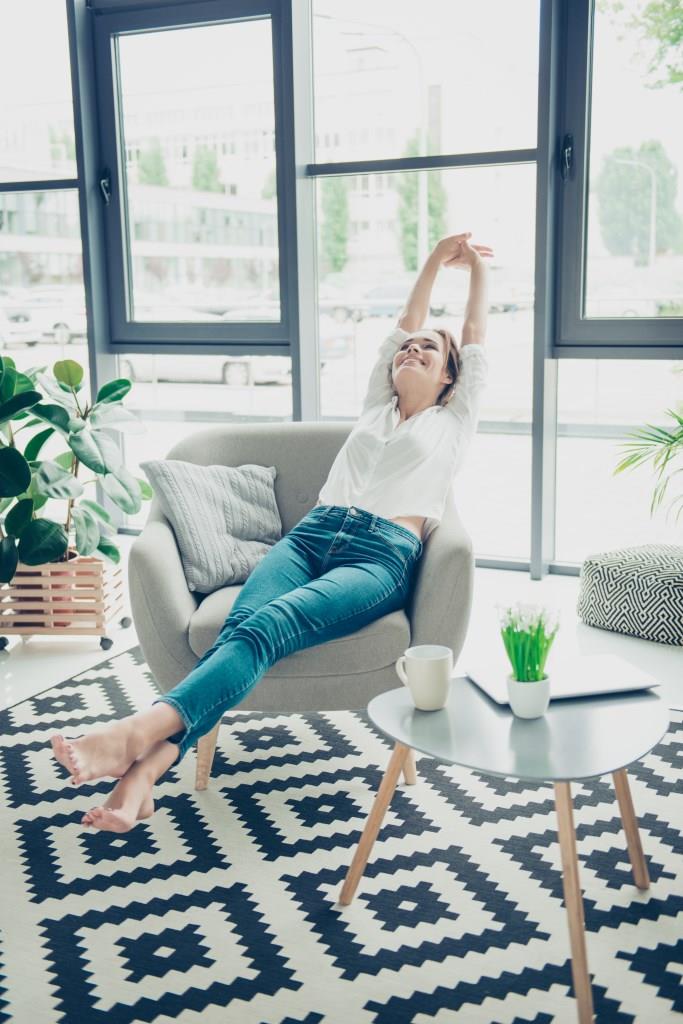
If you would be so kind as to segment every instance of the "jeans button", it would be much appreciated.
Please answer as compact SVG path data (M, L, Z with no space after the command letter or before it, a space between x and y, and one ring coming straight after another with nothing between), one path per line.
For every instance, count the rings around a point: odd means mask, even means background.
M357 511L355 507L350 507L349 512L350 510L350 514L355 516L357 513Z

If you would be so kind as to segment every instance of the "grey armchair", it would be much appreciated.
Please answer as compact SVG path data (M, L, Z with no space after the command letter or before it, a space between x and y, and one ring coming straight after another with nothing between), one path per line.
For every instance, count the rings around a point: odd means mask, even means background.
M397 685L394 663L408 646L426 643L449 645L457 659L463 645L471 608L474 565L470 541L451 500L442 521L425 543L409 607L383 617L350 636L291 654L274 665L239 705L241 711L300 712L365 708L370 698ZM132 546L129 561L129 579L132 613L143 654L162 692L167 692L188 674L200 656L212 645L241 587L231 585L202 598L188 590L173 531L154 498L145 527ZM285 534L313 507L334 458L352 428L348 423L290 422L284 423L231 424L195 433L174 446L166 457L205 465L274 465L277 469L275 492ZM218 733L218 725L198 743L196 789L206 789ZM414 764L405 775L408 782L414 781Z

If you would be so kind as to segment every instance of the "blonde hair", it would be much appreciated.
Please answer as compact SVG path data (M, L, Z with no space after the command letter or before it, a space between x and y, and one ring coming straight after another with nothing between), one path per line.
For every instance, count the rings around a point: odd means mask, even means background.
M452 395L461 366L459 343L453 333L446 328L431 328L443 338L446 355L443 367L451 378L451 382L445 384L438 396L435 405L446 405ZM393 394L396 394L393 384L392 365L389 366L389 377Z

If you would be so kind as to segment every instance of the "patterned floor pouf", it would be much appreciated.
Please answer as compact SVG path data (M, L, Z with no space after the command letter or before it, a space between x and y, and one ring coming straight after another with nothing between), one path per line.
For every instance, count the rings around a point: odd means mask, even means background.
M398 784L353 904L344 908L336 902L393 746L372 727L365 711L277 714L232 710L225 716L208 791L194 791L195 755L170 770L157 787L155 813L125 835L82 830L82 811L107 798L113 779L71 786L65 771L50 757L49 736L58 730L72 736L149 706L158 692L138 649L123 653L0 714L0 1024L456 1024L576 1024L552 786L486 776L419 756L416 785ZM683 712L672 712L671 728L660 744L628 771L652 885L646 892L635 889L619 812L608 776L572 786L596 1024L680 1024L683 1007L683 793L679 784L683 747Z
M683 645L683 546L652 544L615 550L591 556L584 561L580 575L580 589L577 610L580 619L588 625L665 644Z

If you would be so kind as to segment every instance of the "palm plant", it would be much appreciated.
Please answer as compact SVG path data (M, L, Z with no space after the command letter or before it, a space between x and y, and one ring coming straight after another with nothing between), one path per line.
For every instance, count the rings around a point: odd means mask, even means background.
M656 481L651 500L650 512L652 516L662 504L670 484L675 476L683 471L683 466L674 467L675 460L683 454L683 415L673 410L667 410L667 414L674 421L670 428L648 424L628 435L629 439L621 446L626 453L614 470L615 474L650 462L656 474ZM679 494L671 500L667 515L676 510L675 518L676 523L683 509L683 494Z

